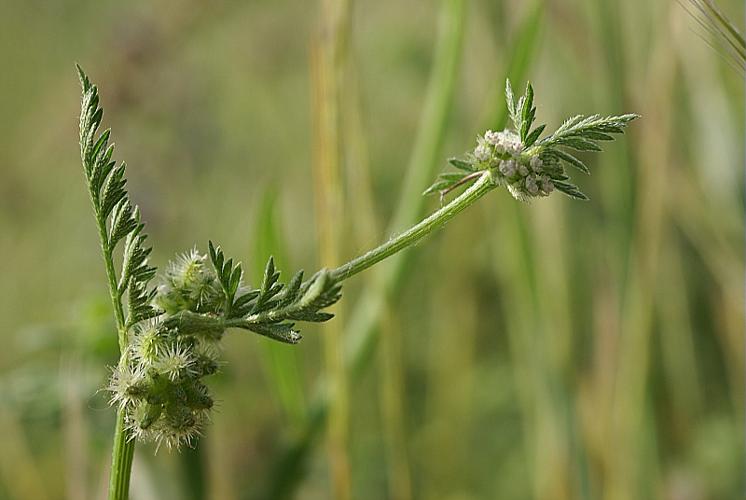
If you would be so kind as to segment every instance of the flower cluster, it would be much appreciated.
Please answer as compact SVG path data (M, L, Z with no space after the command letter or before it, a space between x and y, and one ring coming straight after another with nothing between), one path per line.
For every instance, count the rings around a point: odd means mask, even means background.
M473 182L482 175L489 175L495 186L505 186L515 199L524 201L547 196L556 190L574 199L585 200L589 199L571 180L564 167L570 166L586 174L590 171L583 161L572 154L570 150L582 152L601 152L599 142L613 140L613 134L622 134L627 125L639 115L631 114L615 116L579 115L569 118L554 132L542 138L546 125L534 126L536 111L533 87L528 83L524 94L516 101L510 82L506 81L506 104L513 128L497 132L489 130L477 138L477 146L462 158L452 158L448 161L460 171L440 173L437 179L423 194L439 193L441 198L456 189Z
M549 196L554 190L554 185L551 178L544 168L544 161L537 155L526 154L518 134L510 130L506 130L499 132L488 130L484 135L478 137L476 147L471 154L476 167L480 170L491 170L496 183L506 186L511 194L518 200L525 201L533 197Z
M206 257L193 250L171 265L155 299L156 304L166 313L162 316L139 324L132 330L128 350L124 353L122 361L113 373L109 385L112 403L125 410L127 427L133 437L177 448L184 444L190 444L208 421L213 402L203 378L215 373L218 368L219 343L224 330L215 326L184 329L178 323L168 320L185 311L218 316L223 303L221 290L214 270L208 265Z

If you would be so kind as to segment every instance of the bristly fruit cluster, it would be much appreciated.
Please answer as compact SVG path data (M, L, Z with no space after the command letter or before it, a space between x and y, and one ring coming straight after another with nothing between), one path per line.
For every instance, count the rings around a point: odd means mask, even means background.
M78 66L83 92L80 126L81 157L98 227L119 334L121 358L110 379L111 402L124 412L125 423L131 438L138 438L177 448L190 443L199 435L208 420L213 401L203 379L219 370L220 339L228 328L240 328L286 343L296 343L302 338L294 328L294 321L321 322L331 319L334 315L321 311L340 300L341 284L326 270L318 271L310 280L304 281L302 271L295 274L287 285L281 283L273 259L269 258L261 285L255 289L244 286L242 266L225 257L222 249L209 242L209 255L205 256L194 250L170 264L158 288L148 288L157 271L148 262L151 249L144 246L145 236L137 207L133 205L126 190L125 165L112 160L114 146L109 144L110 129L97 136L103 114L97 89ZM114 267L114 250L122 239L124 243L121 272L117 273Z
M242 286L243 270L230 259L226 261L222 250L209 242L209 258L194 250L170 264L153 300L160 312L159 317L137 324L131 332L127 350L120 365L114 370L109 386L113 403L126 411L128 429L134 437L173 447L191 443L192 439L199 435L208 419L213 403L203 379L219 370L220 340L228 327L234 327L246 329L286 343L297 343L301 337L288 320L326 321L334 315L319 311L340 299L340 286L330 282L325 271L304 284L301 271L295 275L287 286L279 282L280 273L275 270L273 259L269 259L261 287L254 289Z
M516 103L509 79L506 83L506 101L513 128L498 132L489 130L477 138L477 146L462 158L453 158L449 162L462 172L444 172L424 194L439 193L442 197L453 190L474 180L485 171L489 171L496 185L505 186L517 200L528 201L533 198L547 196L556 190L576 199L587 200L586 196L571 181L565 170L565 165L570 165L585 173L589 173L587 165L566 150L587 151L602 151L598 142L614 140L612 134L622 134L627 124L639 116L632 114L604 117L593 115L587 117L580 115L568 119L552 134L540 139L546 125L533 126L535 119L534 93L531 84L527 84L525 93Z

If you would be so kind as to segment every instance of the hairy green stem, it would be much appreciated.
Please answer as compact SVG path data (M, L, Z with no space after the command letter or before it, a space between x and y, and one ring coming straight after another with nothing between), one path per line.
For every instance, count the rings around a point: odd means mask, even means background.
M497 187L489 171L476 172L477 177L473 184L460 195L406 231L362 255L329 272L329 276L332 281L341 282L365 270L408 247L415 244L435 230L441 227L488 192ZM194 313L183 312L168 319L182 330L191 330L193 323L197 325L197 329L214 329L219 330L226 327L244 328L249 329L253 326L283 319L294 306L288 308L259 313L245 317L228 319L207 317ZM277 297L285 296L282 292Z
M441 227L461 212L473 204L488 192L497 187L489 171L478 172L476 181L460 195L406 231L362 255L329 272L330 280L340 282L357 274L406 248L415 244L435 230ZM245 317L228 319L207 317L195 313L183 312L168 319L173 326L177 325L182 331L212 329L219 331L227 327L250 329L254 326L286 318L292 307L288 308L259 313Z
M489 172L485 171L480 176L470 187L459 196L408 230L393 238L387 242L339 267L330 272L332 279L342 281L366 269L409 246L413 245L436 229L440 228L455 216L478 200L485 194L496 187Z
M101 244L105 265L111 300L115 315L115 320L117 325L120 354L124 353L127 346L127 341L124 311L121 301L121 296L118 289L116 272L114 266L113 258L111 250L108 246L108 241L106 224L106 220L97 213L96 216Z
M109 500L126 500L128 496L129 484L135 443L128 435L125 425L125 415L123 410L118 409L112 454L109 494ZM118 340L120 351L120 364L124 362L127 345L127 333L124 309L121 300L121 295L118 289L116 273L111 249L108 243L106 220L96 209L96 204L94 204L100 240L106 271L110 295L114 312L118 335Z
M126 500L128 497L130 478L134 452L135 442L129 436L125 426L125 412L120 408L117 413L117 418L112 455L112 461L109 491L109 500Z

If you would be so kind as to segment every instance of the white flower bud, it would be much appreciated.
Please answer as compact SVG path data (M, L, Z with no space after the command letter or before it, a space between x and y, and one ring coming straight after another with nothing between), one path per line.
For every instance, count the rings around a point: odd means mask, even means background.
M476 159L481 162L485 162L489 160L491 156L491 151L488 145L482 142L475 148L473 154Z
M514 156L520 153L522 149L522 145L519 136L512 131L506 130L499 132L489 130L483 135L483 140L494 147L496 152L499 154L503 154L507 153Z
M516 164L515 160L504 160L500 162L499 170L502 175L509 178L514 176L516 172Z
M530 166L532 170L536 173L539 173L542 169L543 164L542 160L537 156L535 156L531 158L530 162Z
M525 185L526 191L531 195L536 197L539 193L539 188L537 184L536 180L534 176L528 176L525 181Z
M520 164L519 168L518 166L518 171L521 176L524 177L528 175L529 173L528 169L525 164Z
M489 130L485 132L484 136L484 140L488 143L493 145L494 146L498 146L500 142L501 138L501 133L496 132L491 130Z
M542 176L541 181L541 189L544 194L548 195L553 192L554 189L554 185L548 176Z

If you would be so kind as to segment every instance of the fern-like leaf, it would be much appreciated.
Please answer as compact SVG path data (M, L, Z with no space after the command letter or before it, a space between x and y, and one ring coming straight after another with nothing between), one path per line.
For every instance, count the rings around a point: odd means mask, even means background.
M627 124L639 116L634 114L624 114L626 115L601 117L600 115L592 115L587 117L580 115L568 119L552 134L539 142L539 145L545 148L564 146L583 151L583 150L602 151L597 141L609 141L613 140L612 134L622 134Z
M90 196L101 237L101 243L111 283L116 283L113 295L120 305L123 298L127 298L127 318L122 318L124 328L128 328L144 320L157 316L160 312L150 304L156 292L149 289L148 284L156 274L156 268L149 265L148 260L151 249L145 246L146 236L143 232L144 226L140 221L139 209L131 203L126 187L126 163L118 164L113 160L114 145L109 143L112 132L108 129L97 135L103 116L98 90L79 66L76 66L83 91L80 120L80 152ZM116 278L113 269L114 252L118 244L123 239L124 243L121 274Z
M304 273L300 271L293 275L286 285L280 281L281 272L276 268L273 257L268 259L261 284L257 289L244 288L240 286L242 276L239 264L234 265L232 259L227 260L221 248L209 242L209 256L226 299L226 306L223 311L224 319L228 325L246 329L282 342L295 343L301 339L300 335L294 328L294 321L323 322L332 318L333 314L323 311L341 298L341 286L326 269L319 271L307 281L303 281Z

